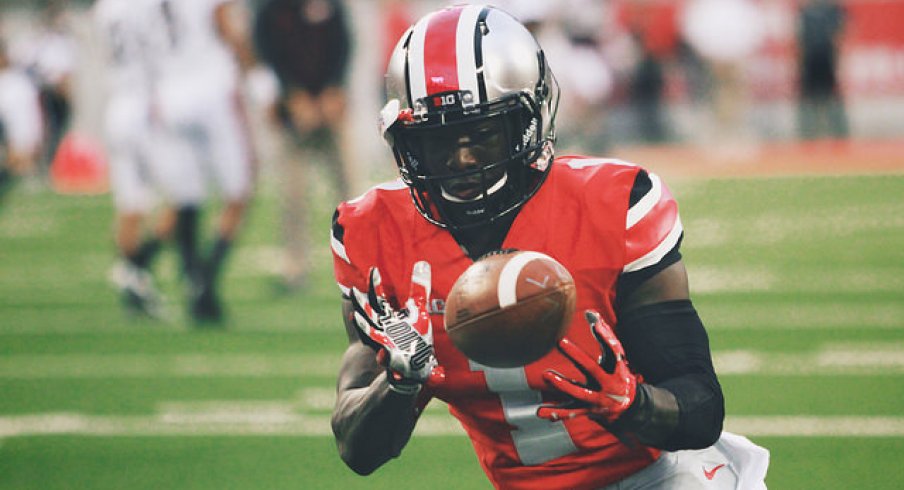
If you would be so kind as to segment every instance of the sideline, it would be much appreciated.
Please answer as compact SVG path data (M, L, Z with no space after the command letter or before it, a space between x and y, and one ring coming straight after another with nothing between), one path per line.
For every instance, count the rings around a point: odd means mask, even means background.
M765 177L812 175L853 175L898 174L904 173L904 139L891 139L863 140L858 139L750 143L746 144L706 145L683 144L627 147L617 149L612 156L646 167L669 179L702 178Z

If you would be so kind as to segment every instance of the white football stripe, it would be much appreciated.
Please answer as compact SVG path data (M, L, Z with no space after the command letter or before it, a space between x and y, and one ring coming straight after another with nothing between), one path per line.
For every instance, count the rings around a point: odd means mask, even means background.
M672 229L659 245L647 254L631 262L624 267L623 272L633 272L655 264L659 262L677 243L681 236L683 229L681 222L680 217L676 217L675 223Z
M662 194L662 186L660 178L656 175L652 173L648 173L652 186L643 198L630 208L627 214L626 229L630 229L653 209L660 199Z
M544 259L555 260L547 255L537 252L530 251L519 253L507 262L500 273L497 289L497 293L500 307L503 308L515 304L517 300L516 290L517 280L523 267L532 260L546 258Z

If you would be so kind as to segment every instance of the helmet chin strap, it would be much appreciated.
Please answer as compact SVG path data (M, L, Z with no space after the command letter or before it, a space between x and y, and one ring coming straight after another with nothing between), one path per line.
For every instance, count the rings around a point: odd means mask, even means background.
M440 186L441 190L441 194L444 199L450 202L463 204L476 202L482 199L486 196L492 195L504 187L508 179L507 171L497 182L483 193L483 192L472 198L468 199L463 199L455 196L447 192L444 186Z

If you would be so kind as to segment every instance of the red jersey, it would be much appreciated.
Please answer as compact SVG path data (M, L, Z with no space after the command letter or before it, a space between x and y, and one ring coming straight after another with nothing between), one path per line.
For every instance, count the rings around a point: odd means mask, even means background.
M469 435L483 469L496 487L509 489L600 488L636 472L655 461L659 450L637 444L629 447L588 417L553 422L536 417L537 406L558 396L547 388L541 375L549 368L581 380L576 367L556 350L539 360L522 368L500 369L483 366L470 360L453 347L445 332L442 315L445 297L460 274L473 263L449 232L426 221L417 211L404 184L398 181L375 187L361 197L339 205L332 240L336 278L345 295L352 286L365 291L369 267L379 267L388 298L397 306L405 302L412 265L422 259L432 265L431 307L436 357L446 374L446 383L428 393L446 402ZM571 272L577 288L577 312L595 308L612 326L617 323L614 308L616 282L621 274L653 266L678 245L682 230L676 203L665 186L651 173L643 196L630 196L641 168L621 161L562 156L556 160L540 190L520 209L501 247L538 251L554 257ZM566 336L592 355L601 353L582 314L576 314Z

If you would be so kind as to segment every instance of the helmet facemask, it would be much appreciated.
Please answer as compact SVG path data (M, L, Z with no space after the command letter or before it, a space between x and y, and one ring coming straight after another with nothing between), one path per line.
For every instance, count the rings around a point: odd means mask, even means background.
M540 159L544 145L538 130L541 123L536 116L538 112L530 97L513 94L489 104L463 109L440 110L416 116L408 124L401 121L388 130L403 180L411 187L414 200L418 208L431 222L452 228L465 228L491 222L517 209L534 193L545 174L545 169L533 164ZM459 98L460 94L446 94Z

